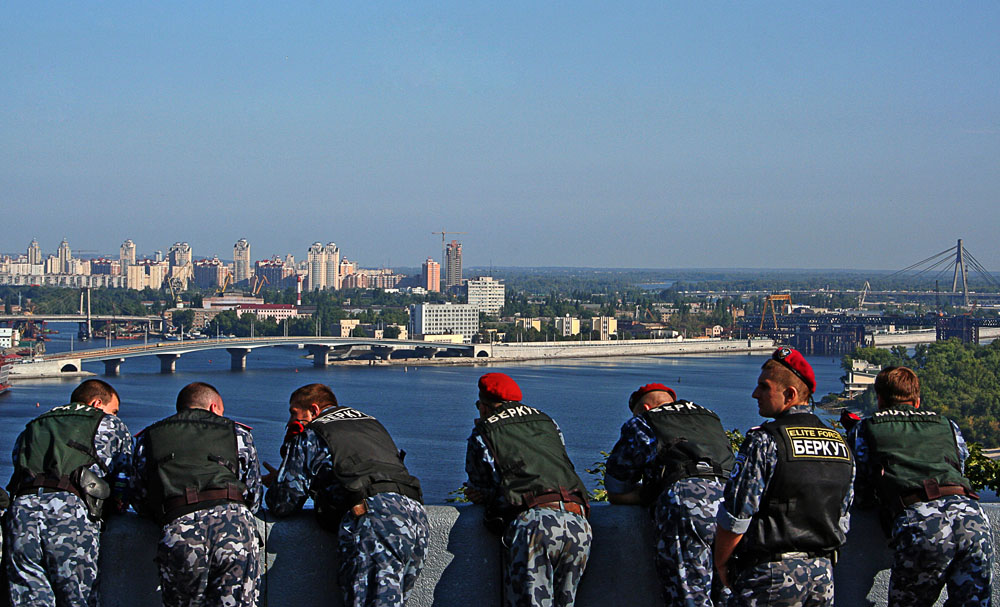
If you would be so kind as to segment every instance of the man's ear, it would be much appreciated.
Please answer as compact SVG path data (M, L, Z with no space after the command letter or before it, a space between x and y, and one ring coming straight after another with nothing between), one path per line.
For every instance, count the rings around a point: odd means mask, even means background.
M309 410L313 417L314 418L319 416L321 412L321 409L317 403L311 403L309 406Z

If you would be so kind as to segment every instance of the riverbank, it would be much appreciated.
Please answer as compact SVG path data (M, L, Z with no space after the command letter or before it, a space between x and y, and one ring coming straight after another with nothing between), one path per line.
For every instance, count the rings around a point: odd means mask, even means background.
M890 348L897 345L908 346L915 346L921 344L933 343L936 339L936 329L925 329L901 333L893 333L879 334L874 336L874 343L875 347ZM1000 337L1000 328L988 327L982 327L979 332L980 340L992 340Z
M539 342L475 344L473 357L446 356L429 358L419 357L410 357L366 359L329 359L327 364L331 366L443 366L456 365L474 366L495 363L523 362L566 359L589 359L637 356L667 356L686 355L768 353L775 347L772 339L735 340L714 338L704 339L677 339L569 342Z

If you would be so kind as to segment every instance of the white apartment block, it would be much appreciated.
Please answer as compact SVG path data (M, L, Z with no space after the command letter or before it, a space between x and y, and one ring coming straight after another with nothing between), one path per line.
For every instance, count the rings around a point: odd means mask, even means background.
M476 307L482 312L494 316L499 314L505 303L505 284L489 276L467 280L467 303Z
M476 306L468 304L446 304L414 304L409 307L409 332L411 336L426 335L461 334L466 343L471 343L471 339L479 330L479 310Z

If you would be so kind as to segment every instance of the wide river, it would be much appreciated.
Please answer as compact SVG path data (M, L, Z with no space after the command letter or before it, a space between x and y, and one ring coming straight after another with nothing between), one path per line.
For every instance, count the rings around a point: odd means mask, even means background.
M621 424L627 419L627 397L637 386L656 381L673 387L679 396L711 408L719 414L725 428L745 430L761 422L755 402L750 396L765 355L712 355L652 356L493 364L488 366L406 367L342 367L314 368L303 351L291 348L260 348L248 355L246 371L231 372L229 355L223 350L187 354L178 359L175 374L160 374L156 356L125 360L119 376L108 379L123 397L120 415L133 433L174 412L175 397L181 388L192 381L207 381L220 391L229 417L252 426L261 460L278 466L289 394L300 385L316 382L330 384L341 403L358 408L377 417L407 453L406 465L422 482L427 504L441 504L464 480L465 442L476 416L477 378L484 373L497 370L511 375L521 386L525 402L551 415L562 428L570 456L584 482L593 489L597 479L584 471L615 445ZM7 454L25 423L51 406L64 404L79 380L19 380L0 400L0 477L5 484L13 470ZM840 361L829 357L811 358L816 373L819 395L842 390ZM76 324L50 324L59 331L46 346L49 352L69 351ZM85 370L103 374L103 363L85 364ZM105 345L101 339L87 346Z

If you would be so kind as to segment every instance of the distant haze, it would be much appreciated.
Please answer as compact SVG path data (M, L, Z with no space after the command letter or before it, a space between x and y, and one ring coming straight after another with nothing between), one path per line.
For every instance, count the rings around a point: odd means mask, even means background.
M364 266L417 266L428 256L441 260L441 230L460 232L467 266L902 268L952 246L958 238L990 269L1000 269L1000 2L765 3L320 3L291 7L278 3L13 3L4 6L0 30L0 252L22 253L34 236L49 255L65 237L73 249L116 253L123 239L133 239L141 255L186 240L197 257L232 257L233 242L246 237L254 260L290 252L300 261L313 241L336 242L344 256Z

